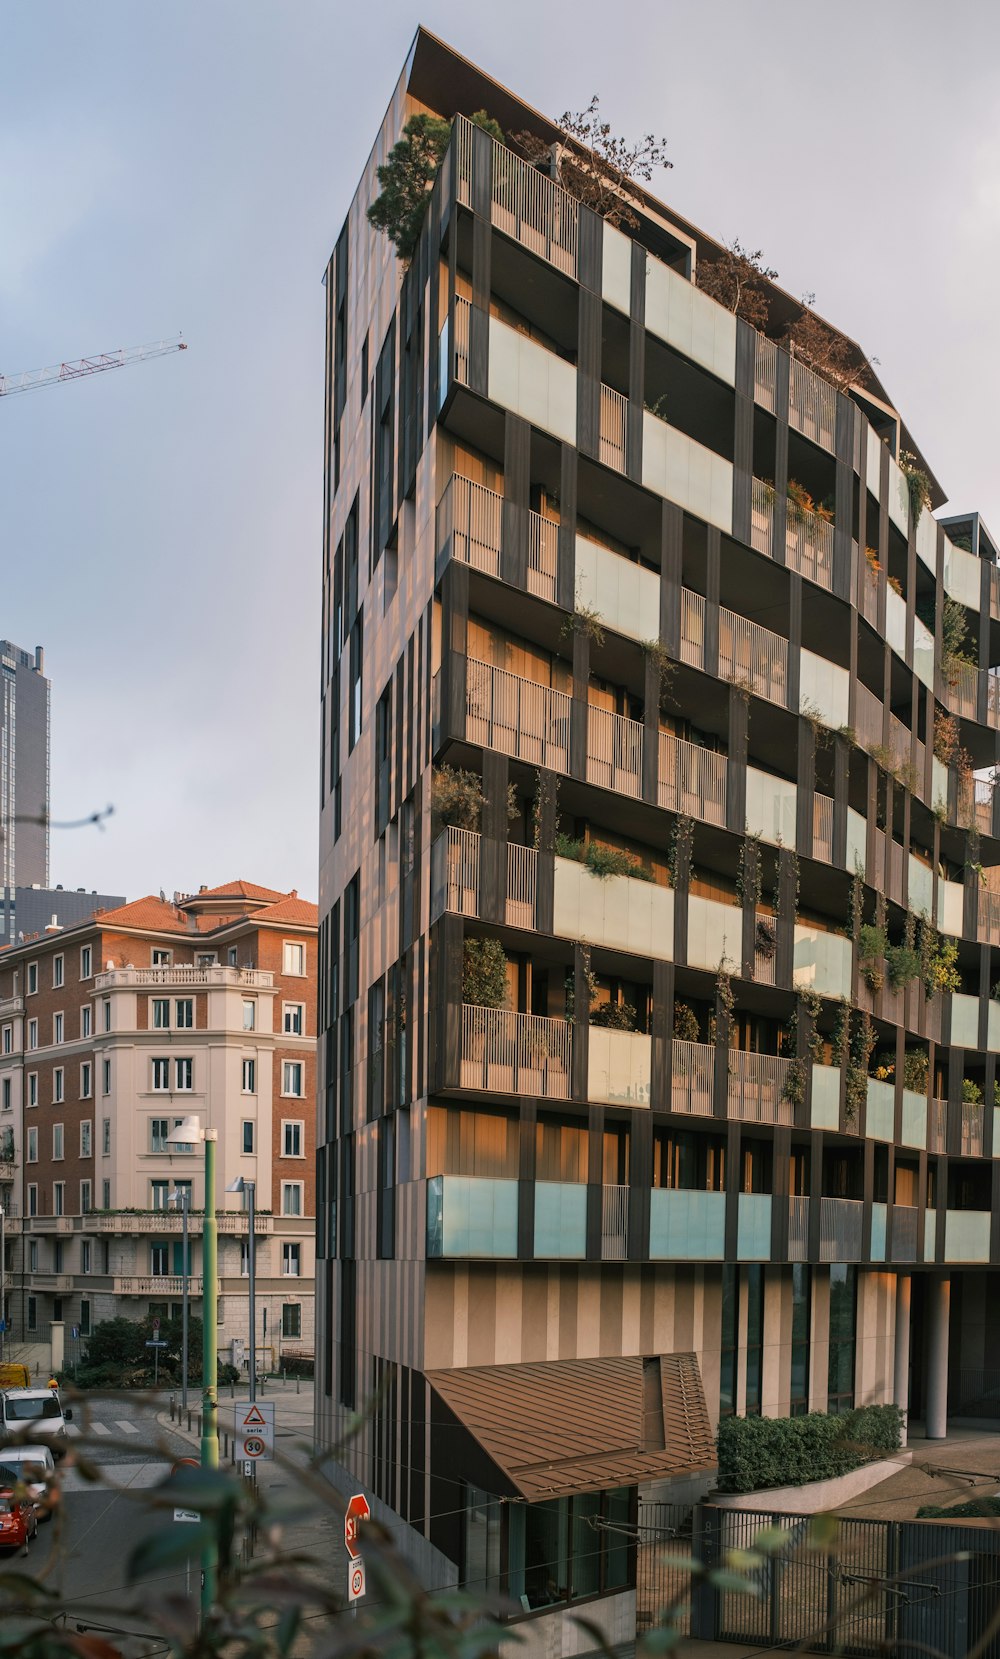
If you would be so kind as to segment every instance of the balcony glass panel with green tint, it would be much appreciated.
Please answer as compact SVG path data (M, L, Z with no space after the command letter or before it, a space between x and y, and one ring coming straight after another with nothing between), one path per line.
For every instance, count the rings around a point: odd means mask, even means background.
M893 1141L895 1091L892 1083L875 1079L869 1077L867 1090L866 1132L869 1137L886 1141Z
M770 1195L741 1193L738 1197L738 1240L737 1249L738 1259L742 1261L765 1261L771 1258L771 1221L772 1199Z
M651 1192L650 1231L650 1258L660 1260L722 1260L724 1256L725 1230L725 1194L657 1188Z
M872 1262L884 1262L886 1257L887 1204L882 1203L872 1203L872 1222L870 1258Z
M989 1262L991 1218L989 1212L965 1210L950 1210L946 1212L945 1229L945 1261L949 1263L962 1263L967 1262L984 1263Z
M927 1112L927 1100L924 1094L903 1088L902 1095L901 1141L904 1145L922 1149L926 1147Z
M583 1259L586 1254L586 1226L587 1186L582 1183L537 1182L535 1188L535 1227L534 1254L537 1259Z
M514 1180L438 1175L427 1180L427 1257L517 1258L518 1183Z
M832 1130L836 1130L839 1126L841 1072L840 1068L813 1063L812 1071L811 1127Z

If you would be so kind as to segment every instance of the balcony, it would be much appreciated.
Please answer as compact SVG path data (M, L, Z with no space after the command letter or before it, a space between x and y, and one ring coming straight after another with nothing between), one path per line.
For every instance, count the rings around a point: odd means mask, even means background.
M984 1121L984 1107L982 1103L963 1102L962 1109L960 1155L981 1157L983 1153Z
M866 1118L865 1124L866 1134L869 1138L890 1142L894 1139L894 1112L895 1098L894 1085L890 1082L869 1077L867 1085Z
M927 1149L930 1154L944 1154L946 1150L947 1132L947 1100L931 1099L927 1133Z
M796 922L794 928L794 948L793 983L796 988L812 989L822 994L837 997L850 997L853 943L842 935L829 932L814 925Z
M787 641L770 630L721 606L719 616L719 676L743 687L758 696L784 707L787 703Z
M812 1063L812 1089L810 1127L837 1131L840 1121L841 1068Z
M466 736L469 741L523 760L561 772L568 771L569 756L571 696L497 667L470 658L467 663Z
M800 573L827 590L832 590L833 582L834 527L832 522L821 515L804 509L797 509L793 516L790 512L786 521L785 547L786 563L789 568Z
M14 1180L18 1165L11 1158L6 1158L0 1157L0 1183L11 1182Z
M758 332L755 338L755 386L754 391L755 401L774 414L776 408L777 344Z
M432 910L434 917L446 911L477 918L480 913L480 859L481 837L480 833L449 826L433 842L431 853L432 891ZM505 921L511 927L532 928L536 927L536 910L538 854L534 848L510 842L506 850L507 871Z
M583 1183L539 1181L535 1185L534 1252L536 1259L584 1259L586 1255L587 1186Z
M970 1210L947 1210L945 1221L944 1262L949 1263L988 1263L990 1259L991 1216L989 1212Z
M78 1230L90 1234L135 1235L150 1235L181 1234L183 1230L183 1217L179 1211L171 1209L140 1212L93 1212L84 1218L76 1218L80 1223ZM245 1236L248 1231L248 1218L245 1212L222 1212L216 1216L217 1231L220 1236ZM254 1228L255 1235L266 1235L272 1233L274 1217L256 1211ZM188 1233L195 1236L203 1231L204 1215L199 1211L188 1213Z
M601 1258L608 1261L628 1259L628 1186L623 1184L610 1185L604 1183L602 1191L601 1232Z
M577 273L579 204L559 185L498 141L491 140L492 152L490 217L493 224L528 250L573 278ZM454 121L454 151L457 200L472 205L472 123L459 114Z
M727 1104L729 1117L746 1121L776 1124L792 1124L794 1120L793 1106L783 1095L792 1061L772 1055L730 1048L728 1057Z
M575 859L557 856L555 860L553 910L553 932L558 936L647 957L669 960L673 957L674 894L671 888L625 875L600 876Z
M588 1035L588 1098L593 1102L632 1107L650 1107L652 1037L638 1032L626 1032L590 1025Z
M274 977L271 971L217 965L199 966L178 964L158 967L126 967L106 971L95 975L94 986L96 992L125 988L135 989L165 987L204 987L268 989L273 987Z
M518 1185L517 1180L438 1175L427 1180L427 1227L426 1254L429 1259L474 1257L511 1259L517 1257Z
M127 1296L178 1297L182 1296L185 1282L184 1275L154 1275L146 1276L114 1277L113 1282L113 1294ZM187 1283L191 1297L201 1297L203 1282L201 1277L188 1276Z
M974 663L955 662L950 669L949 674L943 685L943 699L954 714L974 720L977 719L979 670Z
M828 864L833 862L833 799L819 793L815 793L813 803L813 857Z
M587 782L635 797L641 795L644 727L641 723L592 704L588 708Z
M31 1290L57 1295L71 1293L74 1286L74 1277L72 1273L41 1271L35 1271L29 1274Z
M810 1200L807 1196L793 1195L789 1197L788 1254L788 1261L806 1261L808 1257L808 1241Z
M819 1260L823 1262L849 1263L861 1260L864 1201L829 1197L820 1197L820 1227Z
M726 756L674 737L662 730L659 734L658 800L660 806L723 826L726 820L728 764Z
M726 1194L682 1189L654 1188L650 1196L650 1238L649 1255L651 1260L715 1261L724 1259Z
M883 727L884 711L882 702L859 680L855 689L855 703L854 728L859 744L866 749L879 748L883 745Z
M671 1111L707 1116L712 1116L716 1051L713 1045L674 1039L672 1043Z
M586 536L578 533L575 539L575 603L578 609L595 609L609 628L641 642L656 632L655 621L659 617L660 594L660 574Z
M600 394L599 460L604 464L624 474L627 469L628 398L602 383Z
M891 1246L891 1259L896 1262L915 1262L917 1258L919 1207L895 1203L893 1210Z
M737 1259L741 1261L771 1261L771 1223L772 1201L771 1195L739 1193L738 1199Z
M979 886L977 893L978 904L977 915L977 937L980 942L993 944L1000 940L1000 894ZM978 1046L977 1042L971 1046Z
M531 1096L568 1098L572 1042L572 1026L563 1020L464 1003L462 1013L461 1087L504 1093L517 1093Z
M858 608L862 616L873 628L877 628L879 579L877 571L869 560L866 554L858 557L857 600Z
M12 996L7 998L0 999L0 1020L10 1019L24 1012L24 999L20 996Z
M503 545L503 495L456 474L449 481L437 508L437 556L440 565L449 556L497 578L501 577L501 557ZM526 584L529 592L552 602L556 599L559 524L531 510L528 515L528 559Z
M789 425L818 445L833 453L835 448L837 394L835 388L794 357L790 357L789 367Z

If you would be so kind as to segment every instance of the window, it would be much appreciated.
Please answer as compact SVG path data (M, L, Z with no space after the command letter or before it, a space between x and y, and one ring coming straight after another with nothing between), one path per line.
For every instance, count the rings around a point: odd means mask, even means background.
M282 1270L283 1276L300 1276L301 1270L301 1247L299 1243L285 1241L282 1247Z
M105 1032L110 1032L112 1028L112 1022L111 1017L112 1013L111 1006L111 1000L107 998L103 1000L103 1028Z
M303 1091L302 1081L303 1077L303 1067L301 1062L284 1061L282 1067L282 1095L301 1098Z
M64 957L61 953L52 958L53 971L52 982L53 988L61 988L64 983Z
M300 1003L285 1003L284 1008L284 1030L285 1034L302 1035L304 1031L304 1005Z
M193 998L176 999L175 1008L175 1024L178 1029L192 1029L194 1025L193 1004Z
M27 1191L28 1215L34 1218L38 1213L38 1188L36 1183L28 1184Z
M253 1121L249 1120L244 1120L242 1124L242 1150L243 1154L253 1154L255 1147L255 1125Z
M92 1186L90 1178L80 1180L80 1213L84 1215L91 1213L92 1207Z
M60 1045L64 1040L64 1035L65 1021L63 1012L56 1012L53 1017L53 1042Z
M193 1060L189 1058L178 1058L175 1063L175 1075L176 1087L178 1091L190 1091L193 1087Z
M9 1077L4 1077L0 1086L0 1107L3 1111L7 1111L11 1110L12 1103L11 1080Z
M103 1060L102 1074L103 1092L106 1096L111 1093L111 1080L112 1074L110 1057Z
M255 1001L247 999L242 1002L242 1023L244 1031L253 1031L255 1028L255 1021L256 1005Z
M54 1124L52 1131L52 1155L54 1161L62 1160L64 1156L64 1126L61 1124Z
M282 1307L282 1338L301 1338L301 1304L296 1303L291 1304L285 1303Z
M28 1086L28 1099L27 1104L32 1107L38 1106L38 1074L33 1072L28 1074L27 1078Z
M38 1022L37 1018L31 1018L28 1023L28 1047L30 1051L38 1048Z
M854 1409L856 1294L856 1268L845 1265L832 1265L830 1269L830 1285L828 1391L827 1411L831 1414L839 1414Z
M752 1264L746 1268L747 1319L746 1376L746 1415L761 1415L764 1331L764 1281L762 1264Z
M88 945L81 947L80 956L80 978L83 980L89 979L92 975L93 969L92 947Z
M169 1017L170 1003L168 998L153 998L152 1003L152 1028L157 1029L169 1029Z
M256 1063L254 1058L244 1058L242 1062L242 1089L244 1093L252 1094L256 1093L255 1080Z
M111 1180L106 1178L102 1182L102 1208L109 1211L111 1207ZM108 1250L108 1241L105 1241L105 1249L106 1255ZM108 1271L107 1266L104 1271Z
M352 627L350 635L349 666L350 682L348 706L348 753L352 752L361 736L363 712L363 617L359 616Z
M27 1329L32 1332L37 1331L37 1297L30 1295L27 1298Z
M28 995L36 994L38 989L38 966L37 962L32 962L27 965L26 990Z
M792 1267L792 1304L790 1413L793 1417L808 1413L809 1379L810 1301L810 1267L802 1263L794 1263Z
M80 1099L89 1099L92 1095L92 1062L82 1062L80 1069Z
M167 1145L166 1150L171 1153L178 1154L189 1154L193 1152L194 1148L193 1143L174 1142ZM172 1129L176 1130L182 1126L184 1119L175 1117L172 1121Z
M38 1270L38 1265L39 1249L37 1240L31 1240L29 1243L29 1271L34 1272Z
M283 1157L303 1157L303 1125L302 1121L283 1120L282 1126L283 1136Z
M301 943L290 941L283 941L283 971L285 975L301 977L305 975L305 946Z
M152 1153L163 1153L167 1151L167 1138L169 1131L168 1119L154 1118L150 1120L150 1149Z
M27 1163L34 1163L38 1161L38 1128L33 1126L28 1128L26 1141L27 1151Z
M241 1239L240 1244L240 1275L243 1277L249 1277L249 1244L248 1239Z
M80 1158L90 1158L92 1154L92 1122L84 1119L80 1124Z
M733 1416L736 1408L736 1374L739 1344L738 1317L738 1270L733 1264L725 1264L722 1270L721 1348L720 1387L720 1416Z
M12 1053L13 1041L13 1030L12 1026L8 1024L3 1027L2 1038L2 1051L4 1055L8 1055Z
M53 1214L57 1216L62 1216L65 1212L64 1204L65 1200L65 1181L58 1181L53 1183Z
M88 1337L92 1334L91 1313L91 1304L89 1299L82 1297L80 1305L80 1316L79 1325L81 1337ZM89 1267L83 1270L90 1271Z
M167 1210L169 1193L172 1189L172 1182L165 1180L154 1180L150 1182L151 1198L151 1209L156 1210Z
M170 1085L170 1063L168 1058L153 1058L152 1063L152 1087L154 1091L169 1091Z
M283 1182L281 1192L282 1214L288 1216L302 1216L302 1205L303 1183L295 1180L295 1182Z
M217 953L213 952L198 953L196 960L197 966L201 969L205 969L217 965Z
M227 952L227 965L235 968L238 964L238 946L229 946Z
M156 1277L168 1275L169 1270L169 1245L165 1242L153 1242L150 1247L150 1269L151 1275Z
M109 1157L111 1153L111 1122L110 1118L104 1117L102 1124L102 1154Z
M92 1031L92 1009L90 1004L86 1004L81 1007L80 1016L80 1034L82 1038L86 1039L90 1038Z
M53 1103L62 1103L64 1099L64 1070L61 1066L53 1069Z
M151 952L151 965L154 967L166 967L170 965L172 952L168 949L158 948L153 948Z

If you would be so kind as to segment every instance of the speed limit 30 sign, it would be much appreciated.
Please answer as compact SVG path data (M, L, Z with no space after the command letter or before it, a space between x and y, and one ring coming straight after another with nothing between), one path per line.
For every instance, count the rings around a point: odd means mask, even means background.
M274 1453L274 1402L246 1402L236 1407L235 1416L237 1432L242 1448L238 1455L244 1459L271 1460Z
M350 1562L348 1590L350 1602L355 1602L365 1595L366 1579L364 1561L359 1557Z

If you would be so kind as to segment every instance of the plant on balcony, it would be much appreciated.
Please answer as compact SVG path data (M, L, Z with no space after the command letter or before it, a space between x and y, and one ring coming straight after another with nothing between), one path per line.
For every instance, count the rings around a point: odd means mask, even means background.
M897 596L902 597L903 593L902 584L898 578L891 574L887 576L887 583Z
M859 969L864 982L873 993L881 992L884 982L884 962L888 946L885 928L871 924L862 924L858 934Z
M942 675L949 686L954 687L958 682L962 665L977 666L978 660L970 648L971 641L964 608L959 601L948 595L945 599L942 609L942 650L941 659Z
M947 993L960 991L962 986L961 975L958 968L958 946L956 942L940 935L933 923L927 917L920 917L917 948L920 956L920 976L924 984L926 994L931 998L938 992Z
M589 841L586 848L584 862L589 870L600 878L622 875L652 883L654 879L652 872L633 854L625 850L607 846L597 841Z
M732 985L730 967L724 957L720 962L717 970L715 987L717 1012L719 1016L723 1017L726 1027L730 1025L735 1005L735 996Z
M641 647L650 665L654 669L658 684L658 708L661 715L667 714L674 703L672 688L677 665L670 656L666 646L659 637L641 642Z
M838 390L845 392L853 385L865 385L869 375L869 365L850 341L833 330L805 305L799 317L785 332L784 342L790 352Z
M401 261L408 262L415 251L426 210L428 197L451 139L452 122L422 111L407 120L402 136L390 150L387 162L376 169L381 193L366 211L372 227L389 237ZM482 128L498 141L504 140L501 128L485 111L479 110L470 118L473 124Z
M983 1092L981 1086L974 1080L967 1078L963 1078L961 1096L963 1104L972 1105L980 1105L983 1101Z
M685 813L677 815L672 828L668 856L668 866L672 888L678 889L682 881L689 885L693 875L692 863L694 836L694 821L691 815Z
M899 465L906 479L911 514L916 525L918 521L924 508L931 509L931 481L927 472L921 468L915 456L907 450L900 450L898 458Z
M934 755L943 765L949 765L955 759L960 747L960 726L957 718L938 707L935 712L934 725Z
M810 517L815 517L827 523L833 523L833 510L826 501L817 502L806 488L795 479L789 478L786 488L787 504L786 510L787 520L790 524L802 524Z
M917 948L904 943L900 945L888 945L885 954L886 972L891 989L898 990L919 977L921 969L921 959Z
M903 1076L903 1088L918 1093L926 1093L928 1081L929 1059L927 1051L922 1049L907 1049L904 1053Z
M576 112L566 111L556 122L562 142L556 145L528 130L510 134L510 142L534 165L553 176L569 194L614 225L638 230L640 221L629 202L641 200L634 181L650 181L656 167L673 167L666 154L667 139L648 133L631 142L613 133L609 123L601 121L599 96L594 95L586 109Z
M560 638L569 640L575 633L581 635L599 647L604 645L605 638L603 621L598 610L594 607L582 606L574 610L566 619L560 631Z
M881 569L877 549L867 544L864 549L865 556L870 572L877 578L878 574Z
M674 1006L673 1021L673 1036L675 1040L696 1043L701 1041L700 1025L696 1014L689 1004L682 1002L676 1002Z
M741 842L735 887L737 896L742 906L748 905L755 910L761 902L763 884L763 862L761 837L754 833L747 833Z
M434 770L431 789L431 814L439 826L475 831L479 830L482 809L485 801L479 776L471 772L442 765Z
M777 930L775 924L767 917L756 918L754 940L755 954L765 961L772 961L776 955L777 945Z
M876 1034L869 1015L864 1011L855 1013L848 1021L848 1061L845 1071L845 1118L852 1127L858 1122L867 1099L869 1070L876 1039Z
M463 964L463 1002L489 1008L500 1009L506 1005L508 997L507 959L502 945L498 939L488 938L469 938L464 941Z
M648 398L644 398L644 409L655 417L666 420L669 403L669 397L667 392L662 392L653 402Z
M619 1001L610 1001L593 1006L590 1011L590 1025L606 1029L627 1032L636 1031L637 1012L635 1007L623 999Z
M716 257L700 257L696 272L696 285L728 310L739 316L760 332L766 332L769 318L769 284L778 278L777 270L765 266L762 249L746 250L735 237Z

